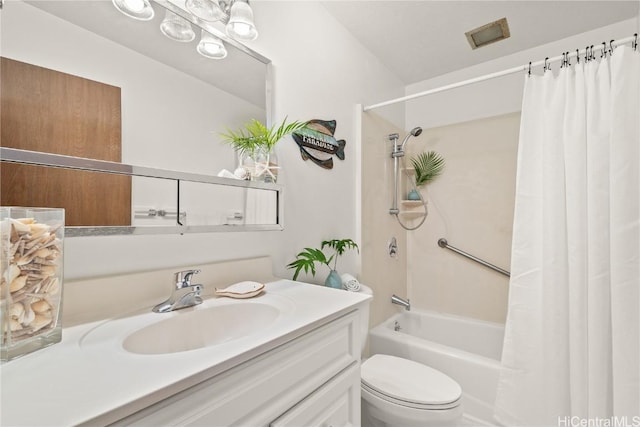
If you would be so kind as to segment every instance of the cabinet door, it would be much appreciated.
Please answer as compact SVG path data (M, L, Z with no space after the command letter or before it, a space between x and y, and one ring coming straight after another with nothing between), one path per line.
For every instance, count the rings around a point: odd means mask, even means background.
M271 423L270 427L296 427L300 426L311 427L343 427L360 425L360 365L356 363L347 369L310 395L279 418Z

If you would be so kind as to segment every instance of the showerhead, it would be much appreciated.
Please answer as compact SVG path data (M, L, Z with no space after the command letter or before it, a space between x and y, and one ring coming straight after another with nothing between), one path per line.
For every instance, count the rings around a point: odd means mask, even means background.
M409 134L407 134L403 141L401 145L402 150L403 149L405 144L411 136L417 137L418 136L422 133L422 128L420 127L416 127L412 129Z

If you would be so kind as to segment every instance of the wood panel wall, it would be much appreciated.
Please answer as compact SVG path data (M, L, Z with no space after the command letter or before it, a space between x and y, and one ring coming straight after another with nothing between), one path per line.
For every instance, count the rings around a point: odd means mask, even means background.
M121 93L120 88L2 57L0 64L0 142L2 146L117 162L121 162ZM37 206L62 207L66 209L66 225L77 226L114 226L131 225L131 177L125 176L4 163L0 164L0 203L4 206Z

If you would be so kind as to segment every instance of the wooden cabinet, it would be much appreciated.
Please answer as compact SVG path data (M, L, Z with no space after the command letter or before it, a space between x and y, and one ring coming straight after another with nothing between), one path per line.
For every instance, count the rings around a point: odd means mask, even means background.
M358 311L354 311L242 364L119 421L114 425L146 426L150 425L219 426L272 426L277 427L306 425L321 426L339 426L360 425L360 340Z
M121 162L121 93L120 88L2 57L0 61L1 74L0 85L0 137L3 147L81 157L116 162ZM103 174L94 172L8 163L2 162L0 188L1 204L5 206L65 207L65 222L67 226L125 226L131 224L131 176Z

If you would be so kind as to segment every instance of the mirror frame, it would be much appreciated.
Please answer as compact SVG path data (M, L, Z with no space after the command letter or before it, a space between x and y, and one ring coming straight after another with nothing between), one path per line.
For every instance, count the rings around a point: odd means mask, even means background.
M40 152L0 147L0 162L5 162L86 171L152 178L166 179L176 181L178 194L180 181L204 183L212 185L218 185L276 191L276 224L208 225L136 226L65 226L65 237L98 236L166 234L203 233L214 232L253 231L280 231L284 229L283 222L283 186L276 184L242 180L152 168L99 160Z

